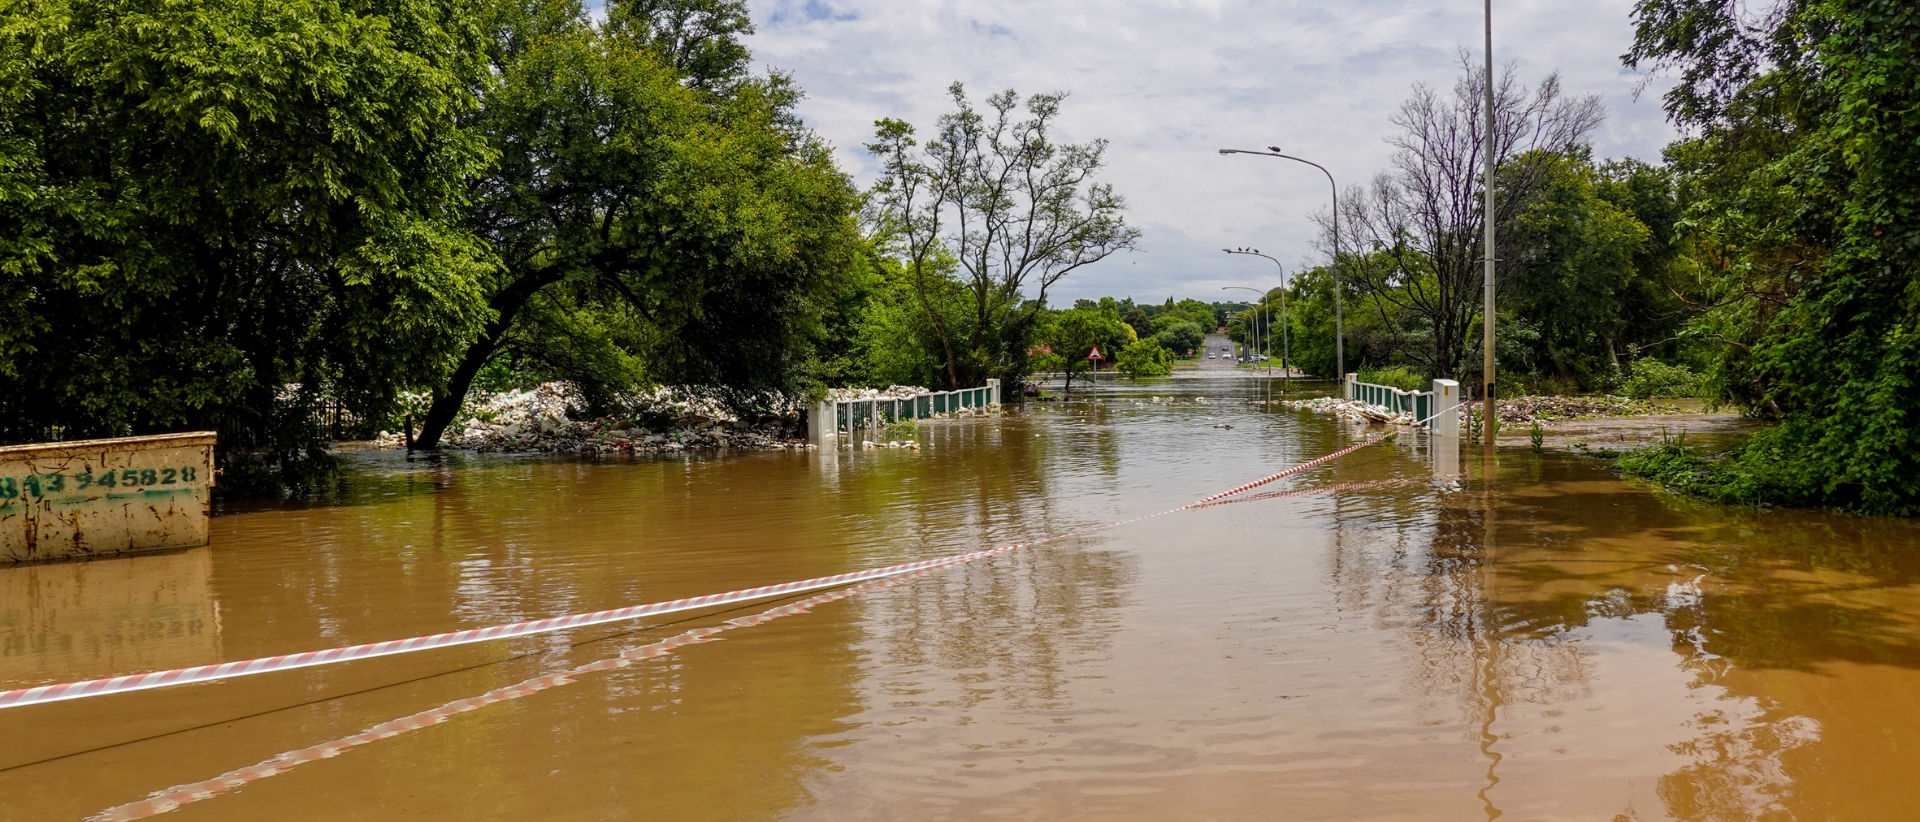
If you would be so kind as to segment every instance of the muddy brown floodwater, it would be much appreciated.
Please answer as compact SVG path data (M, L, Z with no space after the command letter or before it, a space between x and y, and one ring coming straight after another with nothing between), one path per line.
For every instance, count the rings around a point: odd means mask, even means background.
M1405 436L1266 488L1256 500L1193 510L1009 554L831 603L366 744L190 801L167 816L184 820L1509 819L1867 820L1912 818L1920 787L1920 533L1913 522L1713 508L1654 492L1579 456L1467 449L1451 467L1432 445ZM1169 508L1338 448L1357 434L1329 418L1254 408L1252 378L1179 378L1099 387L1001 419L923 425L921 449L624 461L500 457L410 461L390 452L352 454L342 487L320 503L227 510L214 520L212 547L160 556L0 569L0 688L238 659L615 607L973 550ZM0 820L74 820L403 717L769 607L758 606L0 712Z

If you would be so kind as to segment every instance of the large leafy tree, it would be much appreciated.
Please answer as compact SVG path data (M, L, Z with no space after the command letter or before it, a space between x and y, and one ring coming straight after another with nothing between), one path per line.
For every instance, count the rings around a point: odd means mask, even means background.
M746 30L738 3L612 3L602 24L576 2L550 0L512 10L500 25L494 71L501 78L472 122L500 159L476 184L468 224L494 248L502 263L487 297L494 317L468 346L448 379L437 388L418 440L423 447L436 447L480 371L503 356L572 379L590 389L616 390L639 381L711 384L747 389L785 389L806 373L811 343L847 272L865 263L852 215L856 195L822 143L798 126L790 111L798 95L782 77L747 77L745 52L731 37Z
M1628 63L1675 70L1681 80L1666 98L1669 114L1690 136L1668 150L1688 204L1683 237L1714 279L1715 301L1702 330L1721 343L1717 375L1730 399L1781 424L1748 444L1736 459L1732 493L1750 499L1849 506L1892 513L1920 510L1920 391L1920 182L1920 6L1906 0L1785 0L1759 11L1728 0L1644 0L1636 7L1637 35Z
M1519 207L1505 244L1506 276L1502 289L1514 318L1525 324L1532 350L1527 359L1541 372L1592 388L1622 377L1622 362L1645 350L1660 348L1677 334L1687 313L1678 296L1693 293L1678 277L1676 256L1667 242L1673 222L1671 184L1665 171L1629 160L1595 167L1583 152L1524 156L1515 162L1539 167L1541 181ZM1664 228L1659 235L1642 217Z
M20 0L0 7L0 439L13 441L217 428L230 486L256 466L297 481L323 452L315 405L327 395L366 419L381 416L401 388L440 380L453 352L487 316L482 282L493 265L487 248L460 224L465 181L487 164L489 147L458 122L473 110L474 91L488 84L482 9L465 0L291 0L266 4L229 0Z
M1051 286L1070 273L1135 245L1139 232L1125 222L1125 201L1107 184L1094 181L1104 164L1105 142L1059 143L1053 133L1064 94L1039 94L1022 101L1011 89L988 97L988 112L977 109L957 82L948 89L955 111L942 116L923 147L908 123L891 119L878 120L875 141L866 147L882 162L883 175L871 194L869 217L881 245L900 260L911 280L925 321L942 347L943 370L951 389L979 384L986 377L998 377L1013 387L1026 377L1028 352ZM936 303L948 273L938 263L949 258L958 266L966 312L960 324L951 322L946 309Z

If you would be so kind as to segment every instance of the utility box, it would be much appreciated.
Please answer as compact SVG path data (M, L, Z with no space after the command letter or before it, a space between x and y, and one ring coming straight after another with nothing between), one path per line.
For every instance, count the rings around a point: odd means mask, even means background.
M87 558L200 546L209 543L210 490L214 483L213 454L216 436L213 432L188 433L0 447L0 562L28 562Z

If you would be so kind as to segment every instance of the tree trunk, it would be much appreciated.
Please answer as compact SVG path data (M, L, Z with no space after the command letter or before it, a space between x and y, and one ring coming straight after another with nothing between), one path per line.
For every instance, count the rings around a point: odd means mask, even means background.
M562 275L550 269L524 274L492 297L488 303L497 316L487 324L480 337L470 345L442 391L437 392L422 422L422 427L413 447L420 450L438 450L442 436L455 419L476 375L497 352L518 314L539 290L559 280Z

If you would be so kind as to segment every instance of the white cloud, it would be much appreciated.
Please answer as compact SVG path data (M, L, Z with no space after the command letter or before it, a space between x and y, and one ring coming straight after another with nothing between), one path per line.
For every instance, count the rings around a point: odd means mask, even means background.
M1483 5L1471 0L1389 0L1253 2L1234 0L1091 0L1049 3L1002 0L751 0L758 31L749 42L762 65L791 72L808 95L799 112L817 131L837 145L841 162L865 185L875 171L862 146L879 117L896 117L926 128L946 109L945 86L959 79L978 97L1000 89L1071 92L1062 117L1062 138L1078 141L1101 136L1111 141L1109 179L1130 202L1132 220L1145 231L1140 253L1120 255L1068 277L1056 293L1063 299L1111 294L1155 301L1171 296L1213 299L1223 284L1275 284L1266 262L1221 254L1224 246L1255 246L1293 265L1315 259L1309 215L1328 206L1326 179L1309 166L1254 157L1222 157L1217 148L1278 146L1327 166L1345 187L1365 182L1388 165L1388 118L1416 82L1450 87L1461 46L1480 59ZM1558 69L1568 93L1602 95L1610 117L1595 138L1597 155L1655 158L1672 135L1658 106L1658 87L1635 100L1642 77L1623 69L1618 58L1632 42L1631 0L1503 0L1495 4L1495 53L1500 62L1514 61L1530 82Z

